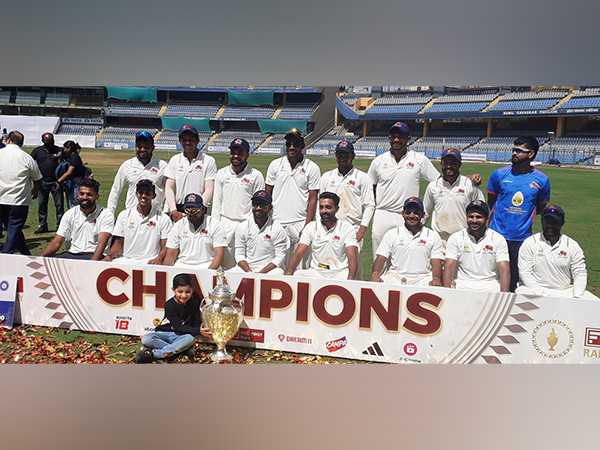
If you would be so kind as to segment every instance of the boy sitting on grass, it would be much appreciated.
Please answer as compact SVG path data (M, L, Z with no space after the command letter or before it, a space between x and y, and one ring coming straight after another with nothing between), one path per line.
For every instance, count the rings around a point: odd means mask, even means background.
M172 287L174 296L167 301L164 308L165 316L155 330L146 334L142 338L143 349L136 354L135 363L148 363L183 354L192 360L194 356L194 343L195 337L201 334L210 337L210 333L201 328L200 298L194 292L191 277L187 274L179 274L174 277Z

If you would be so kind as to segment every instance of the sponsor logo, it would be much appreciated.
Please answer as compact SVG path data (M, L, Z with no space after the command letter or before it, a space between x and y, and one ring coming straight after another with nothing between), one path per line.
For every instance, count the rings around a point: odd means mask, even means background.
M295 336L288 335L282 334L280 334L277 336L281 343L282 342L302 344L312 344L312 339L310 338Z
M3 324L6 319L5 315L0 315L0 324L1 326L2 322Z
M4 291L8 290L9 286L9 285L8 281L2 280L4 281L0 281L0 291Z
M121 316L117 316L115 319L115 330L127 331L129 328L130 322L132 319L131 317Z
M367 349L362 352L363 354L375 356L381 356L379 357L385 356L380 346L377 342L374 342L373 344L368 347L367 348Z
M512 200L512 205L516 207L519 207L523 205L524 201L524 197L522 192L520 191L518 191L513 195Z
M585 333L583 357L587 358L600 359L600 328L586 328ZM587 348L591 346L593 348Z
M334 340L326 342L326 347L329 352L334 352L339 350L343 348L347 345L347 340L346 336Z
M238 332L232 339L232 340L248 342L264 343L265 331L261 329L243 328L239 328Z
M409 356L413 356L417 353L418 349L415 343L409 342L404 345L403 348L404 353Z
M532 343L535 350L544 357L551 359L556 359L564 357L571 351L574 345L574 336L572 331L568 325L560 320L553 319L541 322L535 327L532 333Z
M156 327L157 327L161 324L162 320L160 318L156 318L151 322L153 322L153 326Z
M529 185L532 189L538 189L538 191L541 187L536 181L532 181Z

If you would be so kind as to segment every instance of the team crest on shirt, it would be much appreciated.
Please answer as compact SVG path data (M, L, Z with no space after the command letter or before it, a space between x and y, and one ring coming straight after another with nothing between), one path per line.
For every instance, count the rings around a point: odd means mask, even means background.
M203 165L201 164L197 165L194 168L195 171L201 171L203 169Z
M244 184L251 184L252 182L253 181L249 178L247 177L243 177L245 178L242 178L241 182Z
M348 182L348 186L349 185L354 187L356 184L354 180L349 180Z
M333 240L335 240L339 241L341 239L340 236L336 235L334 235L333 238Z
M484 252L493 252L493 246L488 244L489 245L485 245L483 249Z
M269 234L265 234L264 237L265 240L270 240L272 239L270 235Z
M414 163L412 162L408 162L407 165L408 168L414 168Z
M151 220L151 221L148 222L148 227L151 228L155 227L156 226L156 222L155 222Z
M519 207L523 205L524 201L524 197L522 192L520 191L518 191L513 195L512 200L512 205L516 207Z
M158 173L158 169L156 167L152 167L150 170L150 172L154 173Z
M207 229L202 229L200 232L200 234L204 235L208 235L208 233Z
M458 188L457 191L457 193L461 193L464 194L465 192L466 191L462 188Z
M427 241L423 239L420 239L418 242L419 245L426 245L427 243Z
M539 190L541 188L540 184L535 181L533 181L529 184L530 188Z
M568 255L566 251L562 250L559 253L559 257L567 257Z

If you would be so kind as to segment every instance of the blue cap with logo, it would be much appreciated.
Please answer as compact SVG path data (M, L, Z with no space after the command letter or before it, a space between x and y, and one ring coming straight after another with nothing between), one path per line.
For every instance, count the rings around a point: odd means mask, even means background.
M336 145L335 152L338 153L354 153L354 149L353 145L350 141L346 140L342 140Z
M180 137L185 133L191 133L197 136L199 135L198 131L197 130L193 125L189 124L185 124L181 126L179 130L179 137Z
M230 142L229 149L240 148L244 150L249 153L250 151L250 144L245 139L241 138L237 138Z
M565 213L563 209L559 206L557 205L549 205L543 210L542 215L543 218L550 217L556 218L556 219L561 221L561 223L564 223L565 219Z
M420 211L424 211L424 207L423 203L420 198L414 196L406 199L404 202L403 208L405 209L416 208Z
M394 133L402 135L404 137L409 137L410 135L410 129L406 123L402 122L397 122L392 125L392 126L389 131L390 135Z
M447 157L451 157L455 159L459 162L461 162L462 158L460 150L459 150L455 148L448 148L443 150L441 155L441 159L443 159Z
M154 137L153 134L148 131L144 130L140 130L142 131L138 131L135 135L135 141L144 140L154 141Z
M466 212L467 214L471 211L475 211L479 212L485 216L485 217L489 217L489 207L486 202L485 202L481 200L474 200L468 204L466 208Z
M202 198L202 196L198 194L194 193L190 193L185 196L184 201L184 205L183 203L184 208L201 208L204 206Z

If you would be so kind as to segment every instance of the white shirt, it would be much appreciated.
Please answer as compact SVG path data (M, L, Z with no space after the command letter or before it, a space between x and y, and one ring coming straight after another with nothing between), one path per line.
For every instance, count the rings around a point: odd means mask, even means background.
M506 241L502 235L491 229L487 228L485 233L481 240L476 243L474 237L468 233L467 228L453 234L449 237L446 247L446 259L452 259L458 261L458 266L457 279L463 280L486 281L499 280L497 272L497 262L509 261L508 247Z
M358 250L358 244L355 238L355 233L353 228L348 222L338 219L334 227L328 230L319 220L309 223L303 230L299 243L309 246L311 250L311 255L310 268L318 270L344 270L348 268L348 259L346 253L346 247L355 246Z
M376 208L396 213L401 213L405 199L414 196L419 197L420 178L424 178L430 182L435 180L441 175L427 157L409 149L398 163L391 152L387 151L374 159L369 167L368 174L373 185L377 185L376 190Z
M40 180L42 176L35 160L18 146L13 144L9 144L0 150L0 204L9 205L29 205L31 202L31 196L32 182Z
M143 261L147 261L157 257L160 252L160 241L167 238L172 225L170 219L164 214L160 213L160 210L154 209L145 217L138 211L137 206L123 211L118 215L112 235L124 238L123 247L123 257Z
M307 208L309 191L319 189L320 173L319 167L312 161L305 157L293 170L286 155L282 157L274 160L268 165L266 180L266 184L273 186L273 218L283 224L287 224L306 220L306 212Z
M372 183L368 175L364 172L356 168L352 168L346 175L341 174L338 169L334 169L323 174L321 178L320 187L320 193L327 191L335 193L340 197L339 209L336 215L337 218L345 220L354 225L363 225L367 228L374 213L375 205Z
M219 170L216 174L212 210L212 216L219 220L223 216L228 219L236 221L240 221L246 219L251 212L251 198L254 193L259 190L263 190L265 186L264 178L261 172L247 165L242 172L236 174L230 165Z
M190 162L182 152L175 155L169 160L164 172L165 177L175 180L176 189L175 196L176 204L182 204L187 193L194 193L202 195L204 192L205 181L214 180L216 176L217 170L215 159L211 156L204 153L205 152L198 151L197 157Z
M227 230L223 225L206 214L203 222L195 231L186 216L174 224L169 233L167 240L166 247L174 249L179 249L177 263L183 263L189 265L204 264L213 260L215 247L228 247Z
M485 201L484 196L480 189L473 185L470 179L464 176L460 175L455 182L451 184L444 180L442 175L436 180L429 183L425 192L423 202L425 211L427 216L432 216L431 226L433 230L440 234L442 238L446 239L452 234L467 227L466 214L466 208L469 203L475 200L480 200Z
M444 252L442 240L436 232L426 227L422 227L420 231L414 235L402 224L387 231L377 249L376 254L383 256L390 260L390 270L398 272L404 275L417 276L431 274L432 270L431 263L431 259L444 259Z
M254 219L254 217L250 217L237 226L235 232L235 258L236 262L245 261L250 265L252 271L259 271L271 262L278 267L282 265L290 245L289 237L281 225L270 217L261 229L259 228Z
M136 187L137 182L143 179L147 179L153 182L155 186L156 196L152 203L154 208L158 210L162 210L164 202L164 192L165 178L164 173L167 166L167 162L153 158L144 166L136 156L122 163L117 172L108 199L107 206L114 214L118 207L119 199L122 189L126 186L127 190L125 206L126 210L137 206Z
M538 233L527 238L520 247L518 264L521 282L526 286L534 288L538 286L543 288L554 289L567 289L574 286L574 296L578 297L584 294L587 283L587 272L584 254L579 244L571 238L563 234L555 245L551 245L544 237L542 233Z
M114 224L114 216L110 210L103 208L98 204L95 209L91 214L87 215L83 212L80 206L76 206L66 211L62 218L56 234L63 237L66 241L70 241L69 252L77 254L82 253L91 253L95 252L98 242L98 237L99 233L112 233Z

